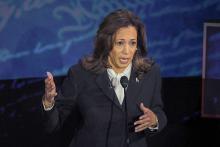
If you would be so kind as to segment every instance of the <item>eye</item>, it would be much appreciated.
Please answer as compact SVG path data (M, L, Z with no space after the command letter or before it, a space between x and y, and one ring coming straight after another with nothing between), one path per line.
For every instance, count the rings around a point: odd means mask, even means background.
M136 41L132 41L131 44L132 47L137 45L137 42Z
M115 42L116 46L123 46L124 42L122 41L119 41Z

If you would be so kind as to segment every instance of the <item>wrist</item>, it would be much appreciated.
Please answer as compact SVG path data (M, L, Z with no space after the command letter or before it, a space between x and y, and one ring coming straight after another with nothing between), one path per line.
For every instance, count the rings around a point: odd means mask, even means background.
M153 124L150 126L153 128L158 126L158 119L156 115L155 116L155 120Z

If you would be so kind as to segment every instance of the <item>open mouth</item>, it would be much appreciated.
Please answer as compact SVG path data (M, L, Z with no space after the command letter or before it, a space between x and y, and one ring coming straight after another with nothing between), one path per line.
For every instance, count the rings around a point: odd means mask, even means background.
M119 58L121 64L127 64L129 60L129 58Z

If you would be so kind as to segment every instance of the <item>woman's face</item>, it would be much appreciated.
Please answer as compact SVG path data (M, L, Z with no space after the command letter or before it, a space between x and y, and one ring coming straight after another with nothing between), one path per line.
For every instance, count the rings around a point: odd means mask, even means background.
M112 68L116 73L120 73L124 71L129 64L131 63L135 53L137 49L137 33L136 28L132 26L127 26L129 27L123 27L116 31L114 38L113 47L109 54L108 61Z

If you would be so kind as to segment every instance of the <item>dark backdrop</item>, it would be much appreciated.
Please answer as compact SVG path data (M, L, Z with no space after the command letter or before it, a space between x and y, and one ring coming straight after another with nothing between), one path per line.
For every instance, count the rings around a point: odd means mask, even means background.
M73 128L70 124L66 124L66 127L60 132L53 135L49 135L44 132L42 124L43 121L41 117L41 98L44 88L44 82L43 78L28 79L8 80L0 81L0 147L22 147L26 146L30 147L49 146L61 146L63 147L69 143ZM165 111L168 117L168 125L161 133L150 138L148 143L153 147L192 147L204 145L211 147L219 147L220 145L219 139L220 135L220 119L202 118L200 113L201 107L201 84L202 82L201 77L188 77L186 78L163 78L163 87L162 91L165 108ZM64 77L55 77L56 85L60 85Z

